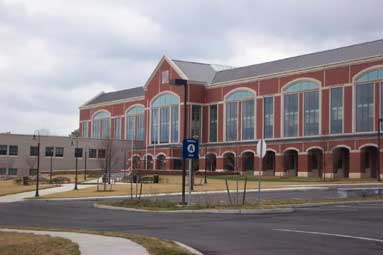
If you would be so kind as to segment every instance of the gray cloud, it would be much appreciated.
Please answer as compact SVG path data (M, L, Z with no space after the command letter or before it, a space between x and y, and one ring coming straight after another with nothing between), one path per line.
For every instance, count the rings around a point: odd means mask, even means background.
M65 135L78 125L78 106L103 90L107 91L143 85L162 55L166 54L173 58L241 66L349 44L382 38L381 13L383 2L378 0L355 1L343 0L302 1L294 0L255 1L247 0L226 1L212 0L179 1L173 0L154 1L60 0L0 0L0 106L1 132L7 131L29 133L35 129L48 128L52 133Z

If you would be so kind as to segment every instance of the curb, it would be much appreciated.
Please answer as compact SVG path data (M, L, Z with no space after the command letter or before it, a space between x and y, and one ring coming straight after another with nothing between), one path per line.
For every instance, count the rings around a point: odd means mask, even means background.
M174 210L154 211L142 209L133 208L119 207L106 205L102 205L95 203L94 206L96 208L103 209L116 210L120 210L134 212L157 213L200 213L223 214L252 214L256 215L265 214L275 214L290 213L295 212L295 209L290 207L286 208L264 209L212 209L190 210Z
M195 255L204 255L204 254L193 248L183 243L176 241L172 241L175 243L179 246L185 249L189 252Z
M373 203L383 203L383 202L382 198L381 200L376 200L358 201L347 201L331 202L313 203L309 203L298 205L291 205L291 208L298 208L313 207L317 207L329 205L353 205Z

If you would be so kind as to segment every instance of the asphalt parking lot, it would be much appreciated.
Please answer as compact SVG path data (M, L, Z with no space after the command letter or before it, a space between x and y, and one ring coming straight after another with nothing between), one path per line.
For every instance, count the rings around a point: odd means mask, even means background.
M285 214L252 215L182 214L137 213L122 211L116 211L93 208L94 201L27 201L0 205L0 225L7 226L32 226L55 227L119 231L149 235L183 242L197 249L205 254L347 254L383 254L383 203L373 203L356 205L345 205L327 206L299 209L295 213Z

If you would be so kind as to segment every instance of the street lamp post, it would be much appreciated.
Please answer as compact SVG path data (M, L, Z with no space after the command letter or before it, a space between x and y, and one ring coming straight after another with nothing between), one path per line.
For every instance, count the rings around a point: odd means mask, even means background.
M184 124L183 131L183 138L184 140L187 139L187 133L186 135L187 129L187 99L188 95L187 84L188 84L187 80L183 79L173 79L175 80L170 80L170 84L172 85L179 86L184 86L184 121L183 126ZM186 204L185 195L186 172L186 160L187 159L183 158L183 162L182 181L182 204ZM191 169L188 170L191 171Z
M40 161L40 133L37 129L34 133L33 138L33 140L36 140L37 138L38 144L37 161L37 165L36 182L36 187L35 196L36 198L39 197L39 179ZM36 134L37 132L37 136Z
M381 181L380 175L381 173L380 167L381 169L381 128L382 126L383 118L379 118L378 131L378 152L377 169L377 181Z
M74 190L78 190L78 154L77 156L78 150L78 138L79 137L75 136L76 144L74 156L75 156L75 183ZM72 147L74 145L73 142L73 137L71 143Z
M84 155L84 161L85 159L84 164L84 180L87 180L87 148L85 148Z

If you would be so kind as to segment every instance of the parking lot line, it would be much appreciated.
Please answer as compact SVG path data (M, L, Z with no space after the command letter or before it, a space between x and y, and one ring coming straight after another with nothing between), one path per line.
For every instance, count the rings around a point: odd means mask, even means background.
M383 243L383 240L379 239L371 238L356 236L346 235L329 233L321 232L304 231L300 230L284 229L273 229L274 231L291 232L306 234L318 235L327 236L339 237L343 238L356 239L360 240L378 242Z

